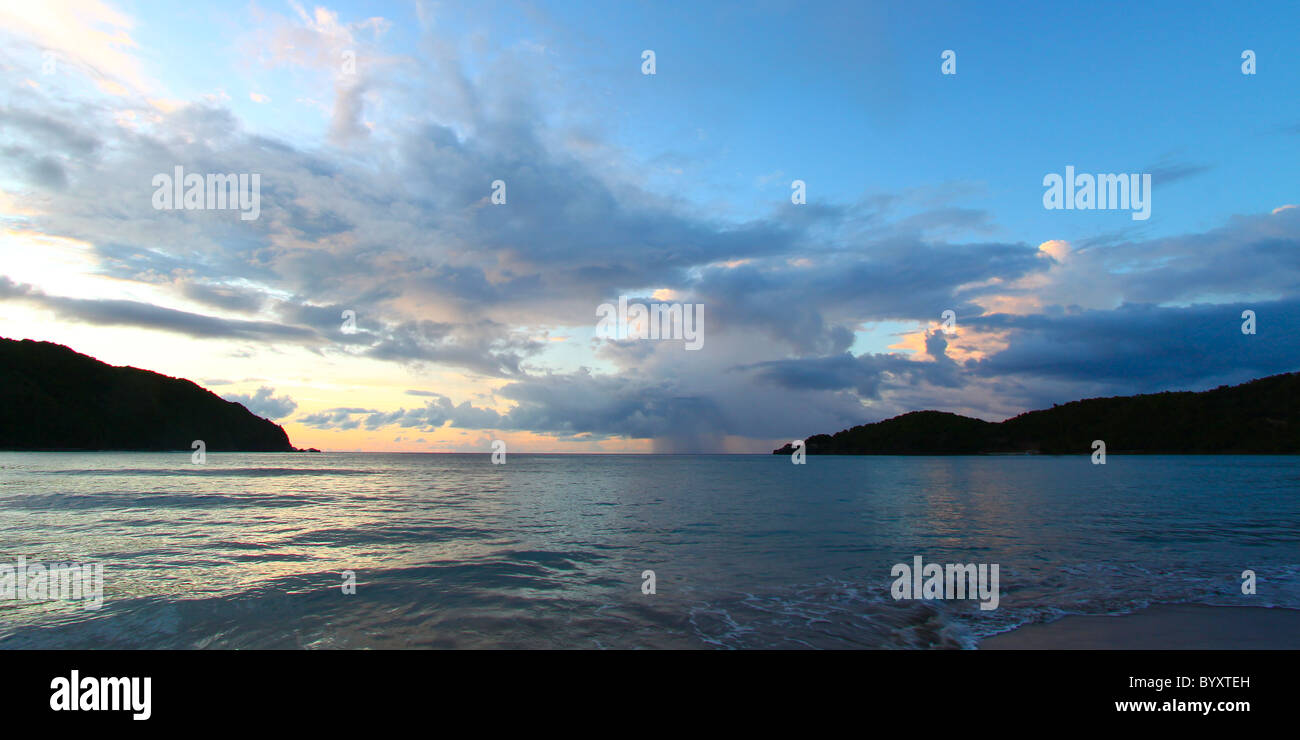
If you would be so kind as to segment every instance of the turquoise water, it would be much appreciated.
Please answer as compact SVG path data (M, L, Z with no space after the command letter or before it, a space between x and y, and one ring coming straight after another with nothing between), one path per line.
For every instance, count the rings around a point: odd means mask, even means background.
M489 647L629 648L974 647L982 636L1069 613L1120 613L1156 602L1300 607L1300 458L1253 456L1109 456L1106 465L1092 465L1089 457L810 457L798 467L782 456L579 456L510 454L505 465L491 465L490 455L308 454L209 454L204 466L179 453L0 453L0 561L90 562L104 565L104 605L94 612L68 602L0 601L0 647L230 648ZM999 564L1001 597L997 610L980 611L974 601L895 601L890 595L891 567L917 555L929 562ZM1255 570L1258 594L1241 594L1241 572ZM642 593L644 570L655 572L656 594ZM356 594L343 594L343 570L355 573Z

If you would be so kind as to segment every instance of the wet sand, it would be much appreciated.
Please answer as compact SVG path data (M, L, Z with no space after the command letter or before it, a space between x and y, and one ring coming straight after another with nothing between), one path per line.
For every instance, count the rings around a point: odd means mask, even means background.
M1300 649L1300 610L1278 608L1163 604L1150 607L1127 615L1109 616L1067 616L1051 623L1030 625L986 639L979 644L979 649L1038 650L1043 649L1092 650L1179 650Z

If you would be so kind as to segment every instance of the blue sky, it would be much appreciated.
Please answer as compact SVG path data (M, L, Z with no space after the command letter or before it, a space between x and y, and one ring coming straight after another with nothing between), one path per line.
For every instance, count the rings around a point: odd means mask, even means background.
M1070 398L1209 386L1296 369L1300 115L1295 3L1137 4L1032 7L1017 3L339 3L173 4L61 0L39 8L6 8L2 106L6 269L0 272L0 335L58 341L98 357L192 378L274 416L300 444L355 449L477 449L500 437L539 451L763 451L777 442L926 407L996 418ZM705 305L706 346L693 353L677 342L607 341L595 335L595 307L623 295ZM259 172L262 217L152 209L149 179L178 165L200 172ZM1042 179L1070 165L1080 172L1152 174L1151 219L1137 222L1128 211L1045 210ZM363 316L360 335L338 336L341 309ZM1240 334L1240 312L1261 312L1259 334ZM508 203L484 201L495 179L507 183ZM807 204L789 202L794 179L807 183ZM957 74L940 74L943 50L956 52ZM640 73L644 49L656 52L656 75ZM955 332L938 330L942 310L959 316ZM1256 75L1241 74L1244 49L1256 53ZM355 53L357 73L341 74L342 53ZM46 50L60 59L55 75L41 69Z
M426 4L423 13L457 45L470 48L479 35L495 46L544 45L564 88L547 113L561 118L578 107L589 122L649 170L665 161L681 163L687 176L654 179L665 190L740 218L759 216L788 195L790 178L805 179L819 199L846 203L866 193L937 186L948 181L978 184L980 193L962 201L996 211L1005 231L1061 229L1059 216L1036 207L1043 187L1033 173L1059 171L1067 164L1092 172L1212 168L1233 186L1217 186L1215 176L1163 187L1151 237L1210 227L1263 201L1285 200L1294 177L1278 163L1300 161L1300 140L1289 134L1300 118L1300 55L1294 54L1294 3L1209 4L1190 14L1180 3L1057 5L1029 10L1014 4L925 3L905 8L860 3L561 3ZM140 34L169 89L197 94L236 83L286 103L300 96L301 76L231 57L230 40L244 32L255 13L232 12L227 4L123 3L141 22ZM420 12L414 3L344 3L333 7L344 19L389 18L383 47L394 53L419 54ZM230 104L252 127L288 136L326 133L319 118L300 106L262 107L244 97ZM1123 214L1099 212L1075 219L1061 236L1075 240L1132 227ZM661 72L649 80L626 74L639 68L641 50L655 49ZM1252 49L1264 60L1254 77L1240 74L1241 50ZM939 75L940 53L947 48L958 52L958 75ZM490 75L490 53L466 65L473 73ZM258 6L286 11L292 6L269 2ZM225 60L234 64L202 64L199 59ZM438 74L435 67L405 73Z

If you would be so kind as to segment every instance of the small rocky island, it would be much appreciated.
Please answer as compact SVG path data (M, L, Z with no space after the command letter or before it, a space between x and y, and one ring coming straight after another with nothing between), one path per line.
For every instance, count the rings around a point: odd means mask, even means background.
M820 434L805 439L806 454L863 455L1064 454L1091 453L1093 440L1103 440L1109 453L1154 454L1300 454L1300 373L1288 373L1201 392L1166 392L1134 396L1085 399L1030 412L996 423L940 411L916 411L875 423L857 426L831 435ZM789 443L772 454L792 454L795 448Z
M190 381L131 367L111 366L59 344L0 338L0 450L135 450L142 451L191 450L192 441L203 440L207 451L296 452L282 426L250 413L243 405L225 400Z

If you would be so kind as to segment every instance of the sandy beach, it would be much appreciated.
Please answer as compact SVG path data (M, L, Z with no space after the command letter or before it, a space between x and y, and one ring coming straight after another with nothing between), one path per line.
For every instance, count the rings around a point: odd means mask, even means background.
M1163 604L1150 607L1130 614L1113 616L1071 615L1050 623L1030 625L986 639L980 643L979 649L1028 650L1051 649L1084 650L1243 650L1247 649L1290 650L1300 649L1300 610L1279 608Z

